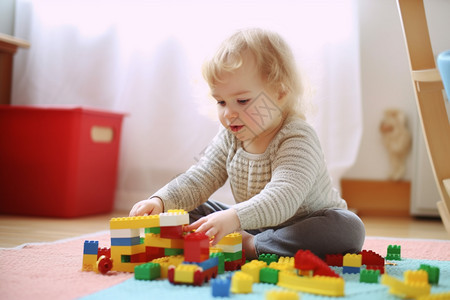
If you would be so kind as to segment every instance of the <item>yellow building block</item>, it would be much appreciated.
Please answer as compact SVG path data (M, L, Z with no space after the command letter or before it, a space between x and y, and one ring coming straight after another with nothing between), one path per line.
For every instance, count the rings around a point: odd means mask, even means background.
M269 268L272 268L281 271L289 272L294 273L296 272L294 265L289 264L285 263L273 262L271 264L270 262Z
M418 297L417 300L449 300L450 298L450 292L444 292L442 293L435 293Z
M168 267L172 265L177 266L181 264L184 260L184 256L180 255L176 255L178 256L167 256L152 260L151 262L158 263L160 264L161 268L161 278L168 278Z
M295 257L280 257L278 261L279 264L285 264L290 265L294 267L295 263Z
M210 247L209 250L210 253L222 253L223 251L223 250L217 247Z
M428 272L427 272L424 270L408 270L404 272L404 282L407 284L417 284L415 283L422 284L428 284Z
M116 256L115 258L118 256L116 255L120 255L119 257L122 255L132 255L142 253L146 251L145 246L144 244L138 244L140 245L126 246L111 246L111 257Z
M148 215L150 216L128 217L114 218L110 219L110 229L126 229L147 228L160 227L160 215Z
M242 235L239 233L235 232L227 235L218 242L219 245L233 245L242 244Z
M259 283L260 281L260 270L265 267L267 266L266 262L257 260L252 260L251 262L247 263L241 267L242 272L246 273L252 277L253 283Z
M95 254L83 254L83 260L82 271L94 271L96 267L97 257L97 255Z
M404 298L417 298L421 296L425 296L430 294L431 290L430 284L421 282L415 282L408 284L396 278L386 274L383 274L381 278L381 283L390 287L389 292L394 295Z
M251 293L252 291L253 277L241 271L236 271L238 272L235 272L231 280L231 292L236 294L245 293Z
M122 263L120 260L118 261L113 260L113 267L112 269L113 271L122 272L134 273L134 270L136 266L143 264L144 263Z
M145 240L144 245L147 246L162 248L179 249L183 249L184 247L184 239L176 239L162 238L161 239L160 234L146 233L145 236Z
M194 272L200 268L201 270L201 268L194 264L181 264L176 267L175 272L174 281L177 283L186 283L193 284L194 282Z
M267 292L266 291L265 298L267 300L299 300L300 298L297 292L284 290L271 290Z
M347 253L349 254L345 254L343 258L343 266L350 267L361 267L362 263L362 255L360 254L351 254Z
M289 272L280 272L279 277L278 286L279 286L297 291L321 295L328 296L344 296L344 289L345 283L343 278L322 276L306 277L301 277Z

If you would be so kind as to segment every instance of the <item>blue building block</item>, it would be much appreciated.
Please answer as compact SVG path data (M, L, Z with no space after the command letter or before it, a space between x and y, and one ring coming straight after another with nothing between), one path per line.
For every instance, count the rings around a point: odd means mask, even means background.
M212 295L214 297L230 297L231 276L227 276L225 277L218 277L215 279L211 279Z
M193 264L197 265L205 270L207 270L216 266L218 266L219 261L218 257L212 257L202 262L188 262L184 261L183 264Z
M111 238L111 246L130 246L137 245L141 244L141 239L138 235L138 237L126 238Z
M360 267L353 267L343 266L343 274L356 274L360 273Z
M84 247L83 254L87 254L96 255L98 254L98 248L99 242L97 241L89 241L85 240L84 245Z

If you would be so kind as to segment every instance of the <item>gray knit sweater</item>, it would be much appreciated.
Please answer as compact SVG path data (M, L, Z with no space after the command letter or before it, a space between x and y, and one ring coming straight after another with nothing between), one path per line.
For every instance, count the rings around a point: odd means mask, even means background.
M287 118L282 127L273 139L263 154L252 154L245 151L242 147L240 141L224 128L218 133L206 150L199 162L177 177L153 195L162 199L165 210L172 209L183 209L190 211L206 201L218 189L229 179L236 204L232 206L237 212L242 229L256 229L277 226L294 217L302 216L323 208L347 208L347 204L340 196L337 190L333 188L318 138L313 128L303 120L293 116Z

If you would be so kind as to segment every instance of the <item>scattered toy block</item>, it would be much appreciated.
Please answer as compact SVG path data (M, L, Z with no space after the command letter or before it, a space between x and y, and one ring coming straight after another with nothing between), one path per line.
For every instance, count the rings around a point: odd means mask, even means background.
M277 284L278 282L278 275L280 271L279 270L267 267L261 268L259 278L260 282L264 283Z
M251 262L244 264L241 268L242 272L249 274L251 277L252 275L253 283L259 283L260 281L260 270L268 265L265 262L257 260L252 260Z
M135 267L134 271L135 275L135 279L140 280L152 280L158 278L160 278L161 274L161 268L160 264L151 262L149 263L142 264L140 265Z
M345 283L343 278L337 277L320 276L308 277L300 277L295 274L287 272L280 272L279 277L278 286L279 286L297 291L321 295L328 296L344 296L344 287Z
M326 260L327 265L332 266L342 267L343 265L343 254L327 254L326 257L325 262Z
M399 245L388 245L387 252L386 260L401 260L401 246Z
M211 280L212 296L215 297L230 297L231 276L227 276L224 278L218 278Z
M259 254L258 260L266 262L267 265L269 265L273 262L278 262L279 258L279 256L275 254L261 254L260 256Z
M252 288L253 280L252 276L241 271L236 271L232 277L231 282L231 292L237 294L247 293L251 293L252 292Z
M426 264L421 264L419 268L421 270L425 270L428 274L428 282L431 284L437 284L439 283L439 279L440 269L437 267Z
M356 267L360 268L362 264L362 255L360 254L353 254L347 253L343 258L343 267Z
M268 300L299 300L300 298L298 294L298 293L292 291L282 290L270 290L265 293L265 299Z
M360 282L369 283L378 283L379 281L380 271L378 270L372 270L363 269L360 273Z

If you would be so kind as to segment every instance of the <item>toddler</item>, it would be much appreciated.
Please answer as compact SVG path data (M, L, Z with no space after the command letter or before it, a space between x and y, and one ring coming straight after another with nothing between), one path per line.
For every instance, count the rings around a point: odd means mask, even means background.
M299 249L308 249L320 257L330 254L343 253L355 253L361 250L366 235L362 221L353 213L347 210L347 204L332 185L318 137L312 127L306 122L298 104L302 89L291 50L278 34L260 29L246 29L236 33L224 41L214 56L203 65L203 74L217 103L218 116L223 127L211 142L198 162L147 199L136 203L130 211L130 216L157 214L170 209L184 209L189 211L191 222L185 229L190 231L195 229L211 237L213 245L230 232L240 231L243 236L243 246L247 259L253 259L264 253L272 253L282 256L294 256ZM228 178L236 204L229 206L208 198L225 183Z

